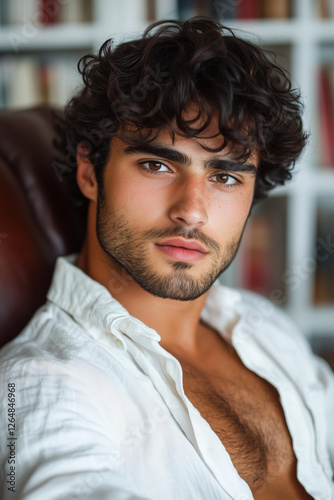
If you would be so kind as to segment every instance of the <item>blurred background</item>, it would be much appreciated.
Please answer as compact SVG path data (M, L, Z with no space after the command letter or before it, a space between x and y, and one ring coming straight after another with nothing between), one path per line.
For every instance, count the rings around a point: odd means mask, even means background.
M209 15L218 18L229 27L235 28L238 35L248 39L276 53L276 61L289 72L294 86L300 87L305 105L304 124L313 133L307 150L296 166L293 181L274 191L267 200L255 206L243 239L238 257L221 279L224 284L253 290L264 295L288 313L309 340L313 349L328 360L334 368L334 0L0 0L0 109L20 109L42 104L62 107L81 83L77 70L77 61L83 55L96 50L110 36L117 42L139 35L152 22L159 19L186 19L194 15Z

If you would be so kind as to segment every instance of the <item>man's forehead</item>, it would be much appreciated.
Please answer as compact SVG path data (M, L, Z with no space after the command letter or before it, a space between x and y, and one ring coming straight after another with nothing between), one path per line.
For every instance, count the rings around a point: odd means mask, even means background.
M219 115L218 111L214 109L207 103L207 113L201 113L198 105L192 102L185 107L181 114L181 118L183 122L181 126L186 126L185 130L180 129L176 117L169 123L163 124L159 123L159 127L156 126L154 118L152 116L152 127L147 126L139 126L132 123L124 123L122 128L116 136L127 144L133 144L158 140L162 141L174 147L176 143L181 144L182 140L188 140L193 141L209 151L214 151L228 153L233 157L244 160L256 153L254 146L247 148L247 123L240 132L240 136L244 135L245 140L242 145L237 143L233 143L225 138L221 132ZM190 135L185 132L187 128L195 134ZM229 129L230 121L228 118L225 129Z

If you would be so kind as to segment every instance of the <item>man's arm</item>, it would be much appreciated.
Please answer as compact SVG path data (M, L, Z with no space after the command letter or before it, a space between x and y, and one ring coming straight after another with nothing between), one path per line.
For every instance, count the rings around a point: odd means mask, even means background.
M54 361L33 357L14 362L5 361L0 368L1 382L1 399L4 403L1 409L1 467L2 473L1 498L5 500L84 500L146 500L121 472L122 457L103 418L99 418L99 410L92 401L84 383L80 384L80 380L73 368ZM116 435L118 429L113 429Z
M334 372L326 362L320 357L314 356L314 363L318 378L324 389L325 399L325 409L327 432L327 440L331 463L334 470L334 428L333 424L334 406Z

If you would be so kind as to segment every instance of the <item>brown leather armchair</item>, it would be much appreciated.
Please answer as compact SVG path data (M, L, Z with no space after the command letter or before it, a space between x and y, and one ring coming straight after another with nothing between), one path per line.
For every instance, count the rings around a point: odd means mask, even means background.
M0 111L0 346L16 336L24 327L38 307L44 303L51 280L55 261L58 256L78 251L83 241L84 224L70 202L70 196L64 181L57 173L54 167L56 158L59 162L61 153L52 142L57 135L54 126L54 115L60 112L43 107L20 111Z

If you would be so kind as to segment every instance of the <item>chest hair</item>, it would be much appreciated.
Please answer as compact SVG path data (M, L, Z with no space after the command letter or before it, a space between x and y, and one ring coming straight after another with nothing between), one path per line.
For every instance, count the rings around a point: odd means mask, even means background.
M187 397L198 410L219 438L229 454L233 463L239 474L251 487L257 488L266 481L270 475L280 470L287 469L293 465L295 460L290 436L286 426L284 415L280 404L277 392L270 384L254 374L248 374L233 381L225 378L207 376L189 364L182 363L184 391Z

